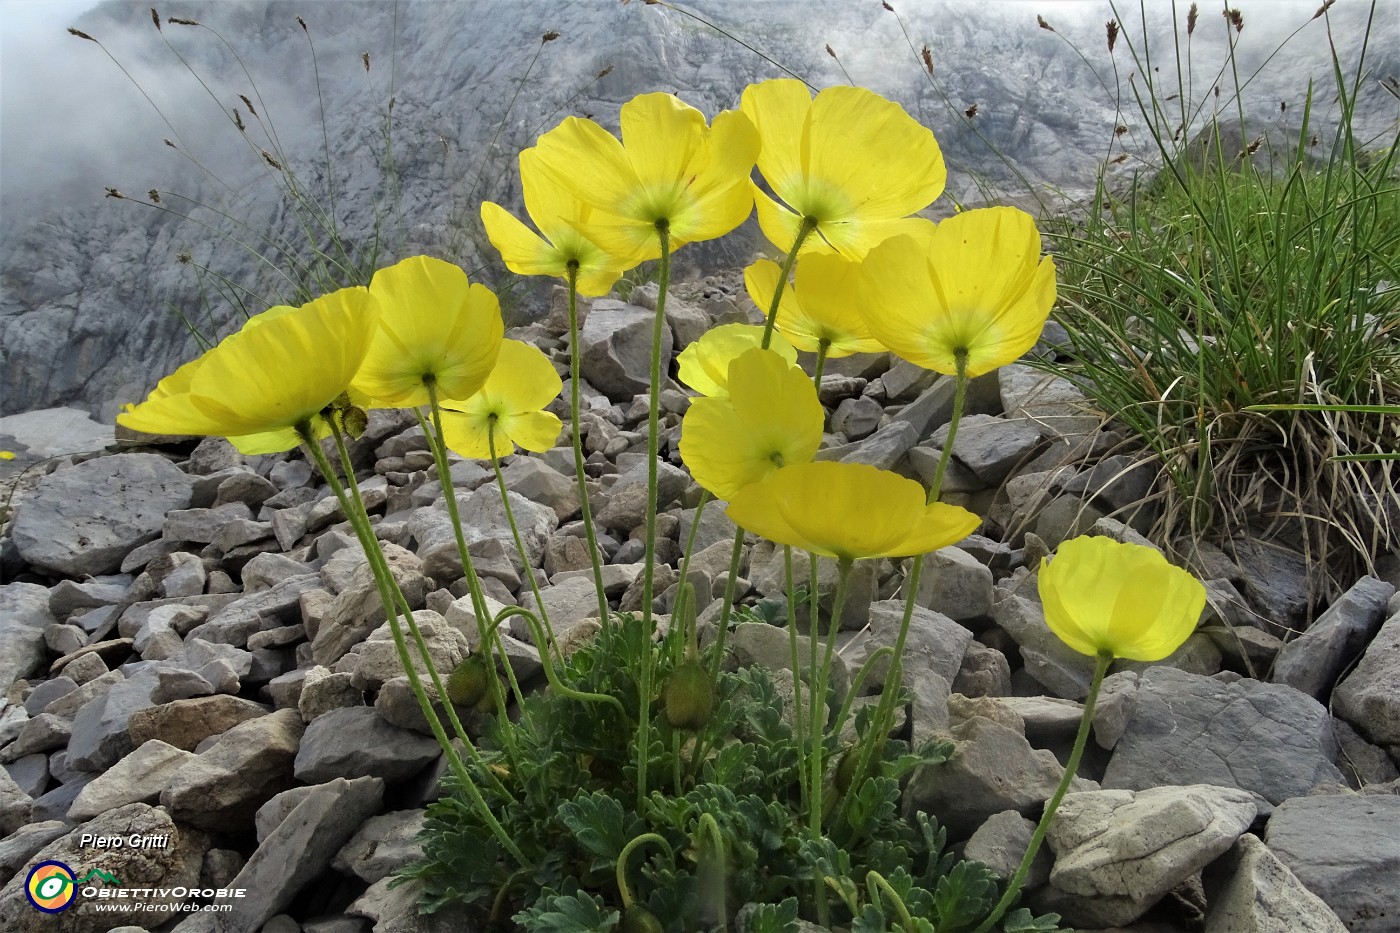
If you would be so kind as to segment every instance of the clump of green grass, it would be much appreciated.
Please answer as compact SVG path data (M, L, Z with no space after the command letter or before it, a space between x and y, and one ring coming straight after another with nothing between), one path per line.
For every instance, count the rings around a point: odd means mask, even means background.
M1045 365L1082 386L1099 408L1127 427L1157 468L1155 537L1187 559L1198 542L1249 534L1293 546L1328 574L1329 590L1346 584L1400 539L1400 471L1371 455L1395 451L1400 440L1400 415L1383 411L1251 410L1251 406L1288 404L1395 406L1400 400L1400 188L1396 173L1397 139L1361 140L1354 134L1357 101L1364 81L1368 28L1354 73L1345 73L1333 43L1334 87L1308 92L1297 136L1286 150L1249 131L1250 120L1237 103L1235 119L1204 118L1184 99L1175 119L1169 118L1150 66L1129 43L1138 73L1132 91L1161 159L1156 178L1140 178L1125 193L1110 193L1101 174L1093 208L1074 220L1052 220L1048 226L1060 273L1059 319L1072 336L1072 360ZM1335 96L1338 120L1330 139L1320 140L1314 104ZM1232 40L1225 71L1234 76L1236 102L1243 84L1234 62L1234 44L1243 20L1227 11L1222 24ZM1185 40L1177 33L1178 64L1198 18L1192 3ZM1314 17L1333 39L1325 4Z

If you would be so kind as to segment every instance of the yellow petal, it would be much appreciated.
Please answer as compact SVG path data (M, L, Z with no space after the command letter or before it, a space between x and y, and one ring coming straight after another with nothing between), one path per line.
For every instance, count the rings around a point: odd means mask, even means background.
M550 404L559 394L562 388L562 380L547 356L535 346L514 339L502 341L498 363L491 374L484 391L512 413L517 413L540 410Z
M488 440L489 420L480 409L481 405L474 405L470 400L461 404L461 410L445 409L441 413L444 442L449 449L468 459L490 459L490 446Z
M556 127L540 137L535 147L538 166L552 184L557 184L594 207L608 205L610 211L616 212L633 197L640 183L621 142L593 121L568 116Z
M1061 544L1054 558L1043 564L1038 579L1047 623L1053 632L1075 650L1092 656L1105 651L1116 657L1142 661L1158 661L1174 652L1194 631L1205 603L1205 589L1191 574L1169 564L1159 552L1144 546L1120 543L1104 537L1079 537Z
M678 375L681 382L702 395L710 397L726 397L730 364L744 352L761 346L764 327L760 325L728 324L713 328L678 354ZM778 354L790 363L796 363L797 351L777 332L771 335L769 349Z
M751 190L754 200L759 226L764 235L777 249L786 252L790 250L800 230L801 218L788 208L776 201L756 185L752 185ZM804 243L803 251L828 248L820 238L809 236Z
M701 398L694 401L682 421L681 456L699 485L724 500L743 487L759 481L783 465L809 461L821 443L824 413L811 380L787 360L770 350L750 349L733 361L728 378L729 398Z
M794 302L784 301L776 324L796 346L816 352L822 343L827 344L826 355L833 358L848 356L854 353L874 353L885 349L870 333L860 309L865 300L859 264L834 254L807 253L801 256L796 265L792 291Z
M189 396L189 386L195 372L204 361L206 354L181 366L175 372L161 380L143 403L119 414L116 419L117 423L131 429L153 434L196 435L221 435L222 427L216 420L206 415L194 405Z
M728 514L739 526L775 541L825 556L843 559L909 556L911 548L936 547L952 543L977 524L976 517L952 506L927 507L922 486L891 472L860 464L821 461L780 468L762 481L739 490L730 501Z
M772 79L748 86L741 96L741 109L755 127L762 142L757 163L760 172L780 198L796 197L803 173L800 153L804 126L811 107L811 93L803 82L795 79ZM782 249L790 248L792 240L790 236L786 243L773 242Z
M562 429L562 420L552 412L538 411L529 411L510 416L501 422L506 437L518 447L535 452L547 451L555 445ZM498 454L501 446L498 436Z
M644 212L658 209L675 198L693 176L694 163L707 135L706 120L701 112L668 93L654 92L635 96L621 107L619 120L623 147L640 186L632 195L638 208Z
M566 273L566 261L559 251L502 207L492 202L483 202L480 211L483 226L491 243L500 254L508 269L522 275L546 275L563 277Z
M225 436L256 434L294 426L310 420L345 390L364 358L377 320L377 307L372 296L362 286L338 290L295 309L280 308L263 323L239 330L206 355L192 377L189 392L192 404L218 425Z

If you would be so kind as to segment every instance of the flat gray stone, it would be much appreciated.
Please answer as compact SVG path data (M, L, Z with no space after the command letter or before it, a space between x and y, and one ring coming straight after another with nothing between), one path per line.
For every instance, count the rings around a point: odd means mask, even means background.
M1205 925L1206 933L1346 933L1347 928L1321 898L1309 891L1292 872L1254 835L1247 833L1241 836L1228 856L1219 860L1211 869L1212 873L1231 872L1209 899L1210 906Z
M192 479L164 458L153 454L122 454L96 458L46 475L20 503L10 532L22 558L31 565L76 578L117 572L126 554L139 545L158 537L168 511L187 507L192 494Z
M1385 746L1400 746L1400 614L1390 617L1371 642L1357 666L1334 691L1333 704L1336 714L1372 742Z
M928 554L924 559L916 603L958 621L989 615L994 595L992 574L989 568L966 551L953 545Z
M265 839L234 878L230 886L247 890L248 897L231 899L232 911L191 915L174 928L179 933L235 933L273 929L269 921L281 913L306 886L322 874L356 828L380 809L384 783L371 777L352 780L335 779L309 789Z
M214 831L224 831L228 826L246 824L263 803L294 784L293 764L305 726L296 710L284 709L239 724L229 729L211 746L176 770L160 798L162 806L177 820Z
M73 720L72 734L68 746L68 760L73 767L88 771L104 771L135 748L128 733L129 718L135 711L154 705L151 696L158 683L155 669L147 666L129 678L112 684L106 691L95 696L79 710Z
M596 299L579 332L580 369L583 378L614 402L630 402L634 396L648 391L654 312L613 299ZM661 359L668 360L672 353L672 336L669 328L662 327Z
M1002 418L989 415L970 415L961 420L954 442L953 456L985 483L994 486L1006 479L1018 464L1029 461L1043 441L1045 428L1029 418ZM931 439L932 445L940 447L947 442L948 424L933 432Z
M1107 766L1103 782L1105 788L1141 790L1170 784L1209 784L1251 791L1265 806L1306 794L1323 783L1342 783L1343 777L1334 763L1338 745L1326 709L1314 699L1290 687L1249 681L1229 683L1160 666L1141 674L1132 714Z
M0 695L7 693L15 680L27 677L38 669L48 656L44 638L44 627L55 622L49 608L49 590L35 583L16 582L0 585Z
M435 739L391 725L371 707L348 707L331 711L317 718L308 725L295 759L295 775L299 781L322 783L338 777L351 778L371 776L394 782L413 777L442 753Z
M422 857L422 847L417 837L423 827L425 812L419 809L392 812L371 817L359 828L333 859L332 866L342 873L353 875L370 884L377 882Z
M1278 806L1269 820L1265 841L1269 849L1314 894L1327 904L1351 933L1394 933L1400 916L1400 796L1340 794L1291 799Z
M70 824L61 820L49 820L39 823L33 823L23 827L0 840L0 886L9 881L24 866L30 863L31 858L46 845L55 839L67 833L71 828Z
M1368 576L1361 579L1339 598L1302 634L1285 644L1279 653L1272 675L1273 682L1287 684L1322 701L1334 684L1377 633L1385 620L1387 602L1395 592L1394 585Z
M196 757L192 752L182 750L159 740L153 740L145 743L94 779L81 790L68 812L68 819L77 822L85 821L109 810L132 803L155 803L164 789L168 786L175 771L188 761Z
M1192 876L1232 846L1258 815L1252 796L1241 790L1206 785L1194 785L1137 791L1108 790L1066 794L1046 836L1057 857L1049 878L1052 890L1069 896L1052 900L1070 924L1090 926L1121 926L1136 920L1175 887Z

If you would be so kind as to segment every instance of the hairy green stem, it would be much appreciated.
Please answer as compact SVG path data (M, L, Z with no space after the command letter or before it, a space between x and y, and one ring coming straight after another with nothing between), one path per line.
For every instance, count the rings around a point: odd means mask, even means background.
M914 933L918 929L903 900L898 893L879 872L872 870L867 873L867 882L873 902L879 902L881 894L893 903L900 918L900 926L908 933Z
M742 562L744 539L744 532L742 528L736 528L736 534L733 542L720 618L709 669L712 678L717 678L724 655L739 573Z
M1110 652L1104 651L1099 654L1074 744L1061 779L1032 835L1028 848L1002 897L990 913L973 933L988 933L1015 901L1057 810L1075 776L1092 724L1096 702L1105 675L1114 658Z
M548 652L541 649L539 653L543 670L550 688L563 696L583 702L610 704L616 708L625 720L627 716L625 708L619 699L611 695L590 693L573 689L558 679ZM511 606L502 611L500 615L502 621L513 616L520 616L529 628L533 637L540 642L547 636L540 622L533 613L523 607Z
M570 419L573 451L581 516L584 526L599 606L599 622L606 626L609 621L609 608L602 578L602 564L588 492L580 427L580 372L579 331L577 301L578 293L577 284L579 265L577 260L570 260L567 267L567 283L570 360Z
M656 226L660 249L657 304L654 319L651 346L647 443L647 496L645 518L643 583L642 598L643 629L646 641L639 681L639 714L637 776L637 806L641 810L647 794L647 768L649 759L650 707L654 662L654 651L651 644L653 625L653 590L654 584L659 458L659 401L661 377L661 347L665 321L665 308L670 277L670 240L669 225L666 220L658 220Z
M647 833L636 836L623 847L618 857L615 870L615 876L620 896L624 909L632 907L635 901L634 897L626 878L626 871L631 855L636 848L648 842L657 844L665 850L668 858L674 860L674 853L668 841L662 836L656 833Z
M769 347L781 298L793 269L802 245L810 234L815 231L818 222L815 218L808 216L803 218L793 244L785 258L766 317L761 345L765 349Z
M522 563L527 581L536 602L547 640L538 645L541 656L545 655L549 650L559 651L557 642L531 562L523 543L509 498L509 493L506 486L496 450L494 438L496 417L492 416L488 430L488 446L491 462L499 493L503 502L504 512Z
M353 471L345 461L354 496L353 501L346 493L308 423L296 426L307 451L324 476L350 522L365 553L386 611L396 649L420 708L453 770L485 824L507 852L524 868L531 863L495 817L448 737L433 709L410 657L398 618L393 591L398 587L384 559L353 480ZM469 740L463 743L473 755L476 750Z
M801 669L796 622L796 604L792 552L791 545L784 545L784 561L785 589L787 598L789 651L793 685L793 705L794 737L799 756L804 753L806 728L801 693ZM799 763L798 772L800 798L804 806L810 798L805 769Z

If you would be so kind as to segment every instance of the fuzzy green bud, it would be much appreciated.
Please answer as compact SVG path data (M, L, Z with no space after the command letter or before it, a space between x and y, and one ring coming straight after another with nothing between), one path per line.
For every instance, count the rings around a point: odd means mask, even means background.
M635 905L624 909L618 928L619 933L663 933L663 926L657 917L650 911L645 908Z
M447 679L446 690L449 699L457 706L472 706L479 703L488 693L488 682L489 672L483 655L471 655L456 666Z
M716 686L705 667L697 661L691 660L683 663L673 670L663 690L662 697L665 718L673 728L694 731L700 730L710 721L716 699Z

